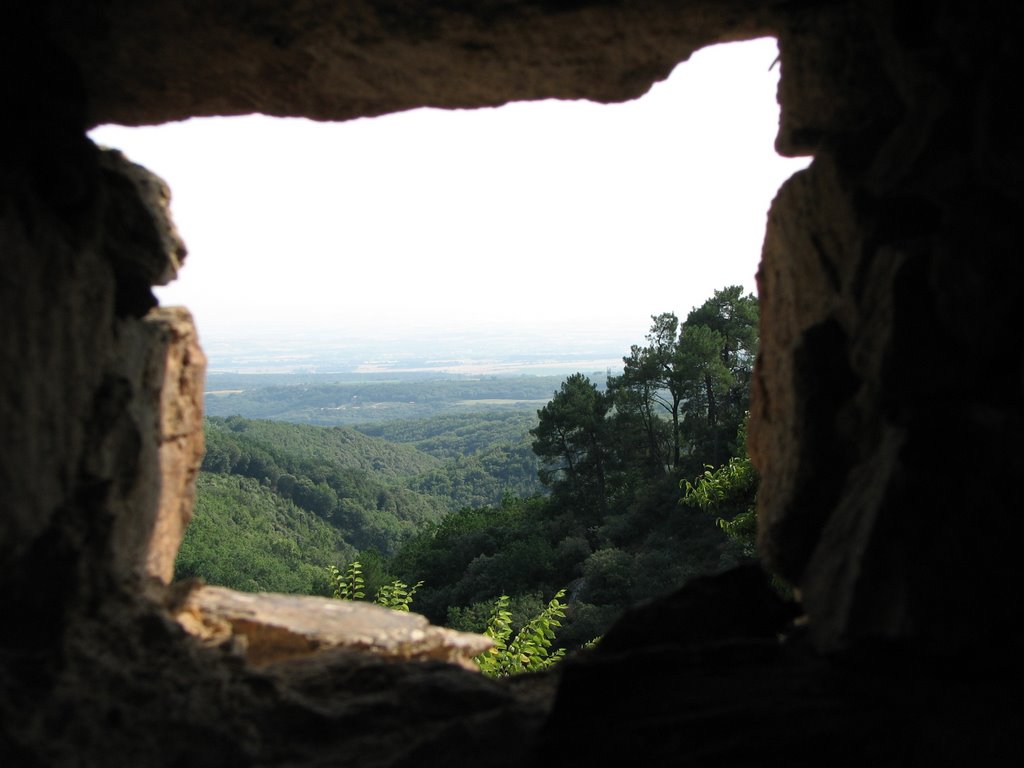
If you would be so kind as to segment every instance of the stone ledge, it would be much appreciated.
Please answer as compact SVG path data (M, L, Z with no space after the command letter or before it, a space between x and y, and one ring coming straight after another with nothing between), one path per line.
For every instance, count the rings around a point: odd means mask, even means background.
M173 610L174 618L190 633L209 645L233 645L242 650L249 664L258 666L338 648L362 651L391 660L426 660L443 661L474 671L478 669L472 658L492 647L492 641L484 636L433 626L421 615L396 611L371 604L316 597L266 593L243 593L220 587L200 586L191 590Z

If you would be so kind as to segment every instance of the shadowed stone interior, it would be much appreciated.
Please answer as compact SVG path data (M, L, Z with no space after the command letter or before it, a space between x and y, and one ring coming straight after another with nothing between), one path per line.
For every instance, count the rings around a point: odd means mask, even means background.
M247 3L25 0L9 4L0 33L3 122L0 150L0 553L0 762L4 765L422 765L605 764L627 753L636 764L751 765L1017 764L1021 759L1022 704L1008 682L1020 673L1020 477L1024 476L1024 333L1020 247L1022 136L1014 117L1023 30L1011 4L711 0L468 0L346 2L253 0ZM702 45L776 35L781 53L779 150L816 159L783 186L771 209L759 277L762 325L751 421L751 453L761 473L760 546L764 561L799 587L806 616L795 629L754 573L697 581L680 594L626 616L608 649L568 663L556 674L500 684L443 661L392 661L340 648L254 665L232 640L212 644L187 633L178 621L184 588L168 586L175 548L191 512L192 483L201 452L201 354L187 312L157 309L149 287L171 279L185 252L166 214L167 189L144 170L91 144L84 131L99 123L149 124L196 115L262 113L340 120L421 106L468 107L547 97L634 99Z

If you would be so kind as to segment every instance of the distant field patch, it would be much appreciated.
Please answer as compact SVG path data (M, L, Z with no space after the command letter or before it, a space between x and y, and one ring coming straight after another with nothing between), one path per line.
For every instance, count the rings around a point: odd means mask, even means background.
M549 402L549 398L539 399L514 399L486 398L484 399L474 399L457 401L454 405L469 406L515 405L528 405L545 404Z

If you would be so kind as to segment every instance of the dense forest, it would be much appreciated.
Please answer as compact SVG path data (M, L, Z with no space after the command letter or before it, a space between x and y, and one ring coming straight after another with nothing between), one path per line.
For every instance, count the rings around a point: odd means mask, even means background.
M205 427L206 450L198 483L196 517L187 532L177 563L178 577L200 576L210 582L245 590L321 593L326 589L324 567L350 560L356 551L369 550L387 556L429 524L460 508L498 503L506 495L527 496L542 492L527 434L532 422L513 412L485 417L467 416L446 418L436 425L402 421L388 424L389 439L368 435L356 429L248 419L239 416L206 418Z
M540 399L530 378L465 382L399 382L389 394L385 383L367 397L432 403L430 415L412 419L376 415L360 425L331 427L212 415L206 425L207 451L199 483L197 510L177 563L178 577L195 576L239 589L330 594L327 567L361 563L368 593L396 579L419 587L413 608L436 623L481 632L501 595L519 624L539 612L563 588L567 606L557 642L571 647L596 637L628 605L676 587L692 576L728 567L749 554L756 478L745 456L745 421L758 329L757 299L734 286L721 290L681 321L672 312L654 316L644 343L631 346L619 375L569 375ZM367 385L322 384L249 391L245 403L268 403L267 414L296 413L360 402ZM499 401L491 409L443 407L466 399Z

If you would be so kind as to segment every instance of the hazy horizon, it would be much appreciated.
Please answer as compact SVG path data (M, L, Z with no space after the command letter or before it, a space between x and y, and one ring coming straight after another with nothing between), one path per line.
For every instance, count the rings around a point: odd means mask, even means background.
M401 332L378 330L356 335L327 329L240 333L206 339L200 329L200 340L209 359L208 369L213 373L393 374L438 373L465 375L541 375L621 369L622 357L629 352L629 345L642 342L645 327L636 334L579 331L561 332L556 328L545 331L459 329L446 331L418 329Z
M172 191L172 213L190 253L177 282L157 292L162 304L182 304L192 311L213 364L235 342L312 344L447 342L458 335L494 346L542 343L545 337L606 340L601 350L642 341L652 315L672 310L682 318L718 289L736 283L753 292L769 204L781 182L809 160L779 158L773 146L778 124L776 41L764 39L703 49L640 99L622 104L555 101L516 103L494 109L444 111L430 108L336 124L262 117L201 119L147 128L100 127L90 135L164 177Z

